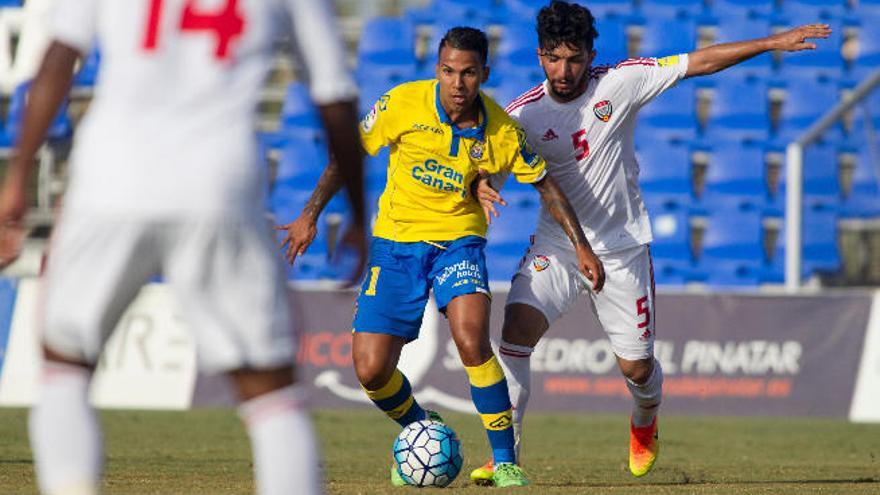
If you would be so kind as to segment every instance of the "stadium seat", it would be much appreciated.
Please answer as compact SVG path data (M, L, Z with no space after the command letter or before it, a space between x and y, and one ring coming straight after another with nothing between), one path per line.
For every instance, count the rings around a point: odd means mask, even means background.
M766 167L764 157L764 148L758 145L727 141L713 144L710 161L707 168L704 192L700 199L706 211L713 211L734 209L763 211L769 199L769 194L766 181Z
M667 208L688 208L693 198L691 151L688 145L682 142L658 140L652 141L639 139L636 154L640 166L639 181L646 202L660 203Z
M10 97L7 114L7 118L5 126L5 133L8 138L13 144L17 141L24 115L27 94L30 85L30 81L18 85ZM62 140L70 138L73 132L72 124L67 113L68 105L68 100L65 99L57 115L51 123L47 132L47 138L50 140Z
M803 212L801 235L802 239L801 264L801 278L808 278L814 274L823 274L833 273L839 270L841 262L839 251L837 245L837 216L833 209L817 207L815 208L805 208ZM785 250L786 242L786 230L783 222L778 236L771 265L766 270L765 277L767 281L780 283L784 281Z
M751 140L766 141L770 134L770 118L769 97L766 85L758 78L746 76L741 72L722 73L713 78L713 95L707 121L707 130L712 139L733 140Z
M761 215L759 211L730 209L732 210L716 210L709 215L702 241L702 247L697 269L704 281L710 286L753 286L760 283L764 265L763 230Z
M768 15L748 12L744 13L736 11L728 13L724 13L716 15L716 43L725 43L765 37L771 34L771 24ZM765 53L745 61L735 66L736 71L744 71L759 77L769 77L773 64L773 57L771 53Z
M537 191L520 190L516 191L506 187L501 193L509 205L500 207L498 218L493 218L487 234L487 261L490 279L508 281L514 273L520 260L525 253L536 225L540 206L540 198Z
M308 87L300 82L292 82L287 88L282 106L278 132L279 140L277 145L282 146L287 139L317 139L321 137L324 131L317 108L311 99Z
M679 17L686 16L695 17L701 15L704 9L703 0L652 0L648 1L641 1L639 11L641 16L647 19L661 17Z
M661 259L671 262L676 262L684 266L689 266L693 259L690 244L691 237L688 212L683 208L669 208L661 204L645 201L649 212L654 240L651 245L652 255L657 259Z
M534 31L534 24L516 22L504 24L501 38L491 65L493 73L489 77L499 83L499 87L506 84L506 79L511 79L516 81L529 80L527 86L531 87L537 82L544 79L544 74L537 55L537 37Z
M778 128L775 133L775 137L781 146L785 146L789 142L797 138L837 103L839 99L839 88L833 81L821 80L811 77L798 77L797 73L785 72L786 82L784 86L785 98L780 110ZM826 139L836 139L839 135L839 127L835 126L826 131Z
M648 127L656 130L655 132L665 138L676 138L684 140L694 139L697 130L696 107L697 97L695 80L682 80L676 86L669 89L641 108L638 114L638 125Z
M841 204L841 216L848 218L875 218L880 217L880 145L870 146L865 145L860 147L856 160L856 165L853 171L852 182L849 192Z
M304 137L295 137L288 140L281 151L275 176L275 186L289 186L296 189L305 188L314 188L329 161L328 149L325 141L312 139Z
M823 208L835 210L840 207L841 197L837 151L835 146L829 143L818 142L809 145L804 149L802 174L803 182L803 209ZM768 208L771 215L780 217L784 211L787 191L787 174L781 173L779 180L778 192L772 199Z
M736 16L746 16L754 18L756 16L767 18L773 13L775 5L775 0L713 0L710 4L712 15L721 18Z
M415 31L411 25L403 19L394 17L377 17L367 21L364 25L358 46L357 59L357 76L360 81L375 79L395 81L399 83L413 78L416 72L417 64L415 53Z
M73 85L80 87L93 87L96 83L99 71L101 56L99 49L96 46L92 51L83 61L74 78Z
M625 18L621 16L613 15L597 19L596 26L599 36L595 41L594 49L597 51L597 57L593 65L611 64L615 64L628 58L628 42Z
M805 23L814 23L823 21L840 19L844 16L847 6L847 0L784 0L780 14L784 17L788 17L792 15L797 15L812 19Z
M532 79L524 78L517 74L507 76L503 78L501 84L492 90L492 98L503 108L507 106L524 93L539 84Z
M650 57L654 56L659 57L692 52L697 46L697 30L695 21L692 17L679 18L678 17L649 17L644 27L639 47L639 56Z
M864 21L859 28L858 41L858 54L855 60L855 66L862 68L880 68L880 7L878 7L878 17L869 21Z

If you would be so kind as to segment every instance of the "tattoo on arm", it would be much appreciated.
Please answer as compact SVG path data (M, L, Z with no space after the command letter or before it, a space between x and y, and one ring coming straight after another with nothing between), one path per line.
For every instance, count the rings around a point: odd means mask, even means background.
M579 221L571 205L561 190L555 182L549 175L533 185L539 191L544 205L569 238L574 246L582 245L589 246Z
M335 160L331 160L323 172L309 200L303 209L302 213L316 219L330 200L342 187L344 179Z

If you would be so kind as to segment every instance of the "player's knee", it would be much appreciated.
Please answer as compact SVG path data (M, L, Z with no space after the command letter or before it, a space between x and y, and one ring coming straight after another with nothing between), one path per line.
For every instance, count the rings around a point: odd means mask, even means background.
M477 366L486 362L493 354L490 344L478 335L469 335L459 339L457 343L458 349L462 363L466 366Z
M638 361L621 361L620 365L623 375L632 382L640 385L646 383L650 377L653 370L653 360L642 360Z
M368 390L377 390L387 384L391 377L395 368L387 362L370 355L361 353L363 354L354 354L354 366L357 377L361 385Z

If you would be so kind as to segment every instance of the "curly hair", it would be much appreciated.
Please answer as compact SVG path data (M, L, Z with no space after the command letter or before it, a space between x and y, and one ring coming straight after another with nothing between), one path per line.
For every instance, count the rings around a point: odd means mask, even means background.
M441 40L438 47L438 59L444 46L448 46L453 49L477 52L484 67L487 63L488 53L488 42L486 34L481 30L469 27L462 27L460 26L449 29Z
M579 47L584 47L588 53L593 50L594 40L599 36L595 26L595 19L589 9L580 5L559 0L555 0L540 10L537 17L537 28L539 45L542 50L553 50L563 44Z

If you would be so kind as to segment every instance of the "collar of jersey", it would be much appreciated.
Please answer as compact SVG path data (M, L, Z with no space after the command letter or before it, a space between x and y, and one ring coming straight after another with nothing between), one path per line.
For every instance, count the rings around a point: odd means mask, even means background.
M461 129L451 120L440 102L439 89L439 82L435 86L435 106L441 123L450 125L452 132L452 137L449 155L454 157L458 155L460 142L460 138L473 138L479 141L484 141L486 128L488 119L486 109L482 97L478 93L477 100L480 107L481 121L478 126L465 129Z

